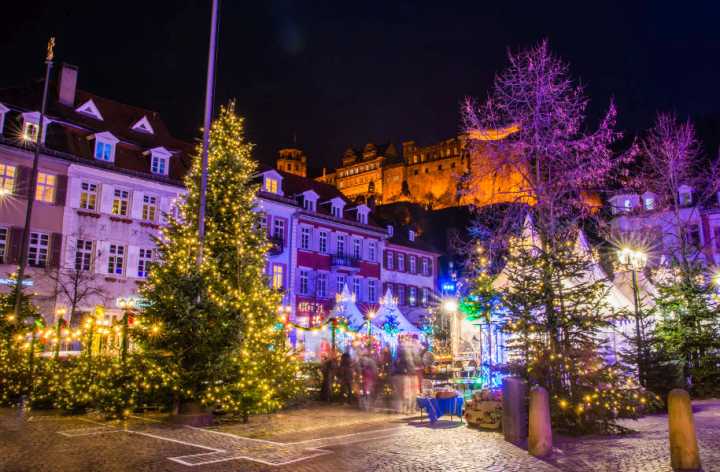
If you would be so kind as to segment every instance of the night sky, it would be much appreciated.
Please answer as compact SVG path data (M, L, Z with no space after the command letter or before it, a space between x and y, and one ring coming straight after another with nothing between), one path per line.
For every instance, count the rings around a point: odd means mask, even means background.
M548 38L552 49L571 63L573 74L586 85L594 117L615 97L622 129L631 132L650 126L656 110L676 111L680 116L700 119L706 133L708 118L720 110L720 6L715 2L621 2L607 1L562 3L535 1L498 2L406 1L309 2L224 0L221 13L216 105L234 97L247 120L248 138L258 144L257 157L266 162L273 161L277 148L297 141L315 167L334 166L345 148L375 142L413 140L423 144L453 136L459 129L459 101L466 95L481 97L487 93L495 73L506 65L506 52ZM0 87L12 86L42 75L45 43L52 33L57 37L56 59L80 66L79 87L117 100L159 111L179 137L194 138L201 123L209 26L210 1L166 1L146 0L109 2L57 1L14 2L21 8L15 13L3 7L0 31Z

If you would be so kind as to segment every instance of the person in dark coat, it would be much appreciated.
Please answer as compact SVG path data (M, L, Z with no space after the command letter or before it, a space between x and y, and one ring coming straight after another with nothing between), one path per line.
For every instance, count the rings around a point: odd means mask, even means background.
M343 397L348 403L352 401L353 397L353 392L352 388L353 384L353 368L352 359L349 352L345 351L342 356L340 363L340 372L341 393Z

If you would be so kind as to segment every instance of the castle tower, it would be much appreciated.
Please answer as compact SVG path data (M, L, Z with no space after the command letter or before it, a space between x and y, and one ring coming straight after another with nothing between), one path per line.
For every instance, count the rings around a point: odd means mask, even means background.
M276 165L278 170L297 175L303 177L307 177L307 159L302 150L295 148L284 148L279 150L279 154Z

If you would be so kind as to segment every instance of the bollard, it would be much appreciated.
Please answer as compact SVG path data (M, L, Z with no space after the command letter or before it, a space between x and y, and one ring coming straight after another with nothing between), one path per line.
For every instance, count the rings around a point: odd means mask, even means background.
M544 457L548 455L552 452L552 430L549 403L549 396L548 392L544 387L536 386L530 390L529 419L528 452L535 457Z
M509 442L516 443L523 441L527 438L527 411L526 407L527 387L527 382L520 378L508 377L503 380L503 409L502 424L504 439Z
M699 453L690 397L688 393L682 389L673 389L668 396L668 412L669 434L671 461L671 465L674 470L689 471L701 469Z

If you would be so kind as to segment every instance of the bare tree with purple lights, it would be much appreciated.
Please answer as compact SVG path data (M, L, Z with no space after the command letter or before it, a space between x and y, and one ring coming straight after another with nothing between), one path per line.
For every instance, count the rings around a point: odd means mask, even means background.
M536 46L509 56L509 67L496 77L493 90L481 105L469 99L463 105L465 128L474 144L489 161L487 168L491 176L501 178L509 172L520 175L522 183L514 199L532 216L534 236L530 242L518 239L518 217L507 218L496 236L510 242L510 250L505 259L508 282L503 290L503 303L507 309L506 330L512 335L507 346L514 358L513 370L535 384L548 388L553 400L551 404L555 426L576 432L617 429L613 421L619 414L637 413L641 395L635 397L616 387L624 380L620 370L604 362L602 332L610 327L606 281L583 278L592 271L593 262L587 254L576 250L578 229L595 215L589 197L601 192L616 161L611 146L620 135L615 129L616 112L612 103L595 131L587 131L586 116L588 101L582 88L570 78L568 65L550 52L547 41Z

